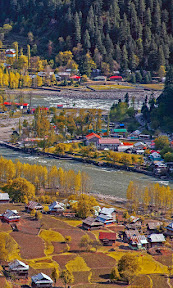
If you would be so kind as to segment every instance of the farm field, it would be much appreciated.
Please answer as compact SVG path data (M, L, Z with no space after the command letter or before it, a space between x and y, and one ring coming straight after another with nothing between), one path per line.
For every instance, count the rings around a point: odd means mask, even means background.
M20 204L5 204L0 206L0 213L4 212L7 208L18 210L21 216L21 221L17 224L19 232L13 232L10 225L6 223L0 222L0 238L7 237L12 246L8 245L6 249L8 255L6 263L11 261L17 258L30 266L29 273L29 279L23 283L22 280L8 281L11 287L18 288L25 284L30 284L32 276L41 272L45 273L51 277L52 272L54 268L61 272L65 268L69 269L73 274L74 278L74 282L70 287L77 288L87 288L91 287L96 288L107 287L111 288L124 287L133 287L134 284L130 285L125 285L111 284L108 282L111 269L117 265L118 261L125 253L129 253L125 246L121 245L117 242L114 249L109 246L104 246L98 247L97 251L93 250L89 252L79 246L80 240L82 236L88 234L92 240L98 239L99 231L95 231L89 232L81 229L81 221L75 220L68 220L63 218L42 214L42 220L34 220L32 216L24 212L24 205ZM145 252L133 251L132 253L139 258L140 272L134 279L136 287L154 288L169 287L167 273L168 273L167 266L172 262L171 255L167 254L161 256L153 257ZM0 277L0 287L5 288L7 281L4 277ZM56 283L57 287L64 287L62 280L58 279ZM71 242L65 243L65 236L71 236ZM121 228L116 225L112 231L117 231ZM110 231L112 230L106 228L102 231ZM170 279L170 284L173 279ZM145 286L139 286L145 284Z

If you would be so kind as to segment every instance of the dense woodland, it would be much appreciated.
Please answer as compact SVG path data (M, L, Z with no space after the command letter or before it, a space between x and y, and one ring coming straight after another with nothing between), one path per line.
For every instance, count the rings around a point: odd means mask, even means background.
M82 0L84 1L72 0L65 1L57 0L0 0L0 7L1 14L0 21L0 25L9 24L13 27L11 34L16 33L27 38L27 44L31 45L31 56L42 55L48 59L55 59L57 54L61 51L72 51L81 73L86 74L88 62L87 52L89 52L97 67L104 66L104 70L112 71L120 67L123 71L129 68L133 71L137 69L142 69L152 71L158 71L161 66L167 66L170 58L170 54L173 49L173 40L172 36L173 26L173 0L107 0ZM2 41L4 32L1 28L0 35Z

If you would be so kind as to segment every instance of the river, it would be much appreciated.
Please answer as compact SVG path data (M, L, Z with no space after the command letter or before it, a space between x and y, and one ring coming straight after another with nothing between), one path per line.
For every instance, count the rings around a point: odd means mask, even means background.
M139 181L142 185L146 185L152 183L158 182L161 184L168 184L168 181L162 181L153 177L148 176L143 174L119 170L114 170L107 168L103 168L92 165L70 160L59 160L57 159L39 156L34 156L16 151L6 148L0 146L0 155L14 161L18 158L22 163L37 164L44 165L48 167L55 165L62 168L67 170L72 169L76 172L80 170L81 171L85 171L89 176L91 180L91 192L97 193L125 198L126 196L126 192L128 185L130 181ZM173 188L173 184L169 183L172 188Z

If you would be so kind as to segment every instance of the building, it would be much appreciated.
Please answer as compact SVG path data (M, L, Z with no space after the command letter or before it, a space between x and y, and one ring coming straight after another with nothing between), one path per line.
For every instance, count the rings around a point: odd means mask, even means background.
M24 278L28 278L29 265L26 264L19 260L15 260L11 263L9 263L8 267L8 271L10 274L11 276L11 274L15 276Z
M81 78L81 77L77 75L74 75L69 78L75 81L79 81Z
M167 226L165 227L167 231L166 230L166 235L169 236L173 236L173 222L172 222Z
M109 81L121 81L119 82L123 81L123 80L122 76L117 76L119 75L115 76L117 75L113 76L112 75L109 79L111 80Z
M156 221L151 221L153 222L149 221L147 224L147 228L150 233L152 232L156 232L160 227L162 224L162 222Z
M97 134L93 132L85 136L85 144L87 145L92 144L97 145L98 140L102 138Z
M39 273L39 274L32 276L31 279L32 283L31 281L31 288L39 288L43 287L45 288L49 288L53 287L53 281L50 277L43 273Z
M127 129L123 128L114 128L116 129L111 129L111 135L113 136L120 137L125 136L125 133L127 133Z
M60 211L64 211L65 209L65 204L63 203L59 203L61 202L54 201L53 203L49 205L49 212L51 213L55 213Z
M116 233L102 232L100 232L99 235L99 239L103 244L103 245L107 246L111 246L115 243L116 239Z
M101 81L106 82L107 78L106 76L100 76L102 75L94 77L94 79L92 80L97 81Z
M115 138L100 138L102 139L98 139L96 146L97 146L97 149L102 150L107 149L112 150L116 151L114 150L118 150L118 145L119 147L120 143L119 139Z
M82 227L86 230L90 230L88 231L92 230L96 230L102 228L104 227L102 226L104 226L102 222L98 221L97 218L89 217L87 217L84 221L83 219Z
M9 194L7 193L0 193L0 203L8 203L10 199L9 198Z
M20 219L20 217L17 211L15 210L11 210L7 209L1 216L1 220L2 219L8 223L14 222L18 222Z
M148 236L149 245L147 246L151 247L158 246L162 246L166 240L164 235L162 234L152 234Z
M6 57L9 58L15 58L16 57L16 53L15 49L7 49L5 53Z
M27 212L29 212L33 210L40 211L38 210L43 210L43 206L40 204L34 201L29 201L28 204L25 205L25 210L26 208Z
M147 240L145 236L140 234L138 231L139 230L125 230L127 231L123 232L123 241L129 244L129 245L132 249L136 249L147 248L148 241Z

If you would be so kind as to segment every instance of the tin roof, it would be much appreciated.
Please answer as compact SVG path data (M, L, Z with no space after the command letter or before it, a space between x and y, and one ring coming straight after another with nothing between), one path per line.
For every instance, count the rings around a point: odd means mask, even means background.
M165 242L166 240L165 241L165 236L162 234L152 234L148 236L149 241L153 243L154 241L154 243Z
M96 219L98 218L88 217L84 220L83 219L83 224L89 225L90 226L101 225L103 224Z
M42 205L34 201L29 201L29 202L26 206L27 208L32 209L41 209L44 207Z
M29 265L26 264L19 260L15 260L11 263L9 263L9 268L12 270L29 270Z
M55 209L64 210L64 208L65 204L63 203L57 202L59 201L55 201L49 205L49 210Z
M43 273L39 273L39 274L32 276L32 278L31 278L34 283L36 284L40 284L47 283L45 284L52 283L53 283L52 279L50 277Z
M17 214L19 213L15 210L11 210L7 209L3 214L3 217L10 220L13 219L18 219L21 217Z
M8 193L0 193L0 200L9 200L9 196Z

